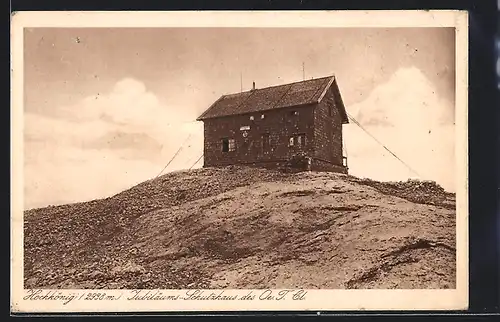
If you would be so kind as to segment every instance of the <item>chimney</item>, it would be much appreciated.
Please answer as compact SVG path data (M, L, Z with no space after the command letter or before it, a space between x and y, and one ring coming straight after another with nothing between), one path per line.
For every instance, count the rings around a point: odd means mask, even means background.
M253 82L253 85L252 90L255 90L255 82Z

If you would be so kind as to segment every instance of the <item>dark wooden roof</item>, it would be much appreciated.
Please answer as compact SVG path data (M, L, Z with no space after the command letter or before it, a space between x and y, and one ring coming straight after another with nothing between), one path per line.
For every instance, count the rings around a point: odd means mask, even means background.
M203 120L213 118L256 112L260 112L268 110L318 103L323 99L328 88L333 87L337 103L343 118L343 123L348 123L348 119L345 107L342 101L336 80L334 76L329 76L321 78L308 80L282 85L274 86L233 94L223 95L210 107L201 115L196 120Z

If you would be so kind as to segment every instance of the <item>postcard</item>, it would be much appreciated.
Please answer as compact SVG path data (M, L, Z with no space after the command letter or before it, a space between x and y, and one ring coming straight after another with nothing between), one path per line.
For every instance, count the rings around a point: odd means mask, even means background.
M468 157L467 134L468 16L466 11L279 11L105 12L16 12L11 19L12 104L11 109L11 312L97 312L427 310L460 310L468 308Z

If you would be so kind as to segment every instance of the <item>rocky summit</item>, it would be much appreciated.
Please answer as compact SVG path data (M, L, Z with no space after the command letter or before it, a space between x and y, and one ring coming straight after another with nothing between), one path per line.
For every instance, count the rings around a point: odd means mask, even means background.
M455 195L447 192L432 181L379 182L336 173L312 172L293 173L242 167L207 168L169 173L108 198L86 202L27 210L24 214L24 288L97 288L116 289L157 288L168 289L191 288L302 288L315 289L388 288L455 288L456 263L455 234Z

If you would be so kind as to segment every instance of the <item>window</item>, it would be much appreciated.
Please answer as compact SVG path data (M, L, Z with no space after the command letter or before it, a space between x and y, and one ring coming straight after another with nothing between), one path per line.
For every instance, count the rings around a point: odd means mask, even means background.
M295 146L305 146L306 142L305 134L298 134L289 138L289 142L288 146L290 147Z
M262 135L262 148L263 152L266 152L270 150L271 141L270 140L270 135L267 133L266 133Z
M297 137L297 144L298 146L302 146L305 145L305 135L303 134L299 134Z
M234 139L229 139L229 152L232 152L236 150L235 141Z
M265 115L263 114L261 114L261 119L264 119L265 117Z
M254 120L254 116L250 116L250 120L253 121Z
M234 139L230 139L224 138L226 139L222 139L222 152L231 152L235 151L235 141Z

